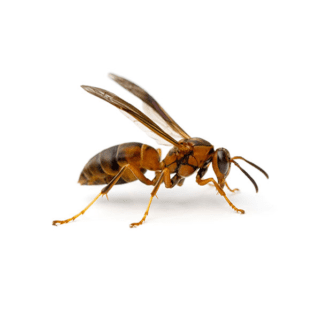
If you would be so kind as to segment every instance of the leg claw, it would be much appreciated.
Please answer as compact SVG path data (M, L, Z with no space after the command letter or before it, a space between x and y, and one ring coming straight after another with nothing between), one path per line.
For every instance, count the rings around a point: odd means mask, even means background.
M132 223L131 225L130 223L130 228L135 228L141 224L138 223Z

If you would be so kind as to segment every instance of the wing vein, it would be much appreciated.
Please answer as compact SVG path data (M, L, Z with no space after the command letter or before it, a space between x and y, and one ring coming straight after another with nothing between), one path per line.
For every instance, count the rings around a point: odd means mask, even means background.
M155 123L143 113L139 110L124 100L120 98L116 95L106 90L100 88L88 86L80 86L85 90L93 95L98 97L108 102L116 107L121 110L125 112L141 123L146 127L163 139L167 140L171 144L179 148L183 147L176 140L164 131Z
M120 85L127 90L143 101L143 108L146 113L161 127L173 136L177 136L177 135L181 138L190 139L190 137L170 116L159 104L156 100L143 89L137 85L130 81L126 79L113 74L109 74L109 77Z

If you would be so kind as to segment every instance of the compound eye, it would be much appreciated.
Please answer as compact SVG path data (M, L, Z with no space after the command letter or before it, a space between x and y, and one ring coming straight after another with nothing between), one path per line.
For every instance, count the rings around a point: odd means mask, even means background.
M226 175L228 172L230 164L229 159L229 158L224 150L218 150L217 155L217 159L218 167L220 171L223 175Z

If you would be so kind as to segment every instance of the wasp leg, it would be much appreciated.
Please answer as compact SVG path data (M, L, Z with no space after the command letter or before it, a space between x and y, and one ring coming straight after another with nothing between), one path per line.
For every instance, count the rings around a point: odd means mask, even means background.
M153 182L153 186L155 186L159 179L161 174L162 174L162 171L157 171L159 172L155 172L155 176L152 182Z
M162 154L162 150L159 148L158 147L157 151L161 159Z
M168 168L166 168L163 170L164 174L164 183L166 188L172 188L178 184L179 184L181 180L185 180L183 178L176 174L172 179L170 176L170 172ZM181 186L183 184L182 182Z
M138 226L142 224L146 220L147 214L148 216L150 206L152 202L154 196L156 196L156 194L160 186L163 181L164 177L164 172L163 170L151 194L150 200L147 208L145 213L143 217L138 223L134 223L130 224L130 228L133 228Z
M118 174L114 177L106 187L101 190L101 191L87 207L78 214L69 219L63 220L62 221L58 220L53 221L53 225L69 223L70 221L74 220L84 213L96 202L99 197L105 195L107 196L107 194L110 190L117 182L121 177L124 172L128 167L130 165L125 165L127 166L122 167Z
M161 174L161 171L157 171L153 180L151 180L145 177L145 175L136 167L132 165L128 165L128 169L130 169L134 175L135 175L138 180L147 185L151 185L155 186Z
M128 165L128 169L130 169L134 175L135 175L138 180L147 185L154 185L154 182L151 180L145 177L145 176L140 170L140 169L132 165Z
M185 178L181 179L178 183L178 186L182 186L184 184Z
M229 191L233 192L233 193L237 191L239 191L239 189L238 188L232 189L231 190L227 183L225 180L225 184Z
M199 177L197 177L196 180L197 183L202 186L208 184L209 182L213 182L219 194L225 198L225 199L232 208L237 212L244 214L245 212L244 210L236 208L232 203L227 197L224 191L223 190L213 178L210 178L203 180Z
M140 222L136 223L132 223L130 226L131 228L136 227L140 225L145 221L147 216L149 212L149 209L153 199L157 192L162 182L164 181L165 187L168 188L173 188L182 178L176 174L171 180L169 168L165 168L160 174L159 178L151 194L150 200L146 211L143 217Z

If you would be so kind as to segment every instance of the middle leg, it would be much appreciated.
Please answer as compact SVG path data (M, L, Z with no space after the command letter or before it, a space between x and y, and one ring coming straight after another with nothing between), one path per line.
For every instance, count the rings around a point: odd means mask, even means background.
M238 188L232 189L228 186L227 182L225 180L225 184L229 191L234 193L235 192L240 190Z
M177 175L175 175L171 180L169 168L165 168L161 173L151 194L150 200L148 206L144 215L142 219L137 223L132 223L130 226L131 229L140 225L145 221L147 216L149 212L150 206L154 197L155 196L156 196L158 190L163 180L166 188L171 188L175 186L182 178Z
M147 208L143 217L138 223L134 223L130 224L130 228L132 228L136 227L140 225L145 221L147 216L149 212L150 206L154 197L154 195L155 197L160 186L163 181L164 177L164 172L162 172L151 194L150 200Z

